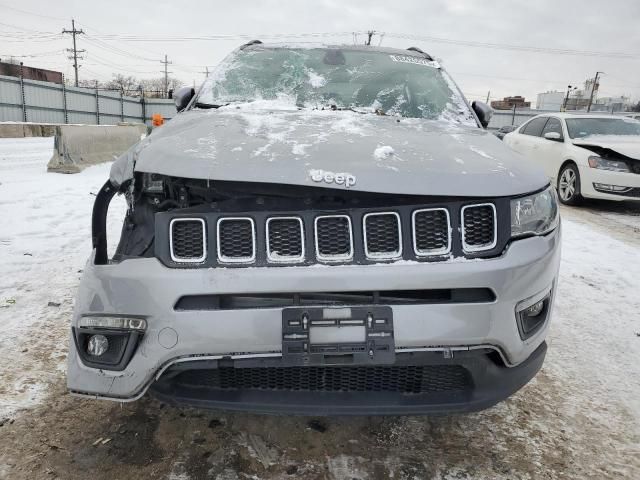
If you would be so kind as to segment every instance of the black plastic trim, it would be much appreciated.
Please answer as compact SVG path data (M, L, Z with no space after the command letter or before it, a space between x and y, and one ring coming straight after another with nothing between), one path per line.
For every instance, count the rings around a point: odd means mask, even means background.
M491 198L473 198L425 204L364 208L353 208L330 210L322 209L296 210L272 208L256 211L222 211L214 206L186 209L178 211L156 213L154 254L165 266L173 268L210 268L220 266L231 268L240 268L250 266L266 266L276 268L283 268L327 262L318 261L315 252L313 220L320 215L348 215L351 219L354 248L353 259L330 264L369 264L391 262L401 259L420 262L446 261L450 256L471 258L488 258L501 256L511 239L511 197ZM208 226L208 251L216 251L216 227L218 219L238 216L248 217L254 220L256 228L256 261L236 265L224 263L210 255L205 262L192 265L179 264L171 260L169 248L169 226L172 219L179 218L203 218ZM276 216L294 216L302 218L304 226L306 258L299 263L278 264L267 261L266 254L265 224L267 219ZM451 253L445 255L419 256L414 253L412 237L412 212L425 208L446 208L449 212L452 231ZM375 259L367 258L364 251L363 218L367 213L396 212L400 217L402 236L402 256L392 260ZM476 252L463 252L459 229L461 225L461 210L464 206L490 202L496 209L497 239L495 247L489 250Z
M277 365L279 359L266 359L203 361L186 362L169 369L150 388L150 393L159 399L170 404L271 414L304 415L387 415L444 414L475 411L488 408L512 395L530 381L541 368L546 354L547 346L544 341L524 362L514 367L506 367L491 351L481 350L455 352L453 358L444 358L441 352L397 353L395 365L462 365L471 375L473 386L470 390L428 394L407 394L392 392L325 392L246 390L219 390L204 388L176 388L171 378L178 372L196 368L214 368L221 365L239 368Z
M283 308L295 306L311 306L315 305L332 306L377 305L416 305L470 303L493 303L497 299L495 294L490 288L458 288L454 289L432 289L365 291L300 292L294 293L256 293L246 292L234 294L213 294L189 295L179 298L174 307L176 311L235 310L242 309L271 308Z
M144 334L141 332L129 330L98 328L80 328L72 327L72 334L77 352L83 364L89 367L105 370L114 371L120 371L124 370L130 361L134 354L139 342ZM118 354L118 358L117 362L108 363L97 361L87 354L83 346L84 342L83 340L85 336L97 334L111 336L126 337L126 340Z
M107 250L107 234L106 221L109 205L117 191L108 179L98 192L93 206L92 217L92 245L96 252L94 262L97 266L107 264L109 260Z

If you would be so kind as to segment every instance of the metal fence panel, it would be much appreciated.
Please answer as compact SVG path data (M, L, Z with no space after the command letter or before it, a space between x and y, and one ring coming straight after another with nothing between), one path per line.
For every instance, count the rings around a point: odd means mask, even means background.
M102 97L104 96L99 96L99 110L101 114L107 114L121 116L121 103L119 99L108 98Z
M90 91L81 89L69 88L67 92L67 109L70 111L92 113L93 115L93 120L91 123L96 124L95 114L96 110L95 94Z
M125 118L129 118L134 117L141 121L142 115L142 106L139 99L132 100L125 96L124 103L124 112Z
M68 123L73 124L96 124L96 118L95 113L71 112L71 110L68 114Z
M29 108L27 112L27 121L34 123L65 123L64 112L60 110L48 109Z
M19 79L14 77L0 76L0 104L4 104L21 105L22 99ZM0 117L0 121L4 118Z
M153 114L160 114L167 120L171 118L176 114L176 110L175 105L172 100L150 99L146 99L146 116L149 121L151 119Z
M63 93L62 86L45 82L30 80L24 80L24 87L25 101L28 106L45 107L55 109L63 109Z
M23 115L22 108L14 106L2 105L0 101L0 121L12 121L19 122L23 121Z
M547 113L542 111L536 112L518 112L514 115L512 111L494 111L488 127L490 129L497 129L504 126L513 125L521 125L531 118L541 113Z

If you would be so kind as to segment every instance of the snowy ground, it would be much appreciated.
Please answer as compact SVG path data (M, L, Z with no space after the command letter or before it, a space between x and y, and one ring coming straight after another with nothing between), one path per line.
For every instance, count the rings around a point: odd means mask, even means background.
M124 405L68 397L64 387L64 366L69 318L80 272L90 249L90 213L94 194L108 177L108 165L94 166L77 175L46 174L46 164L51 153L52 139L0 139L0 326L0 479L41 478L85 479L156 478L177 480L261 478L364 479L437 479L640 478L640 234L640 206L596 204L580 209L563 209L564 246L558 296L546 363L535 380L512 398L487 411L471 415L446 417L352 418L263 417L168 408L148 399ZM124 205L121 200L109 222L112 238L116 237Z
M92 166L80 175L67 175L46 173L46 165L52 154L53 138L33 138L29 139L0 139L0 216L3 224L0 228L0 323L3 329L0 339L0 418L5 417L18 407L31 405L40 400L44 385L60 376L66 353L66 331L76 286L84 263L91 248L90 216L94 195L108 178L109 165ZM109 226L113 237L119 238L120 222L116 211L122 215L126 206L123 198L117 198L116 208L110 218ZM21 365L19 369L11 368L15 365ZM52 342L52 336L58 341Z

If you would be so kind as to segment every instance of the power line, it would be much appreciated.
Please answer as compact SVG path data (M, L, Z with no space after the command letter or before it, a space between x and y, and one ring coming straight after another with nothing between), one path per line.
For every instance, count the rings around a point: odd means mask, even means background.
M539 53L543 53L563 55L594 56L627 59L636 59L640 58L640 54L621 52L612 52L554 48L534 46L528 46L498 43L481 42L466 40L460 40L437 37L403 34L398 34L386 32L386 36L399 39L405 39L436 43L441 43L482 48L501 49Z
M0 4L1 8L6 9L18 12L24 14L35 16L43 18L52 19L58 21L65 21L65 19L59 17L55 17L47 15L38 14L15 8L4 4Z

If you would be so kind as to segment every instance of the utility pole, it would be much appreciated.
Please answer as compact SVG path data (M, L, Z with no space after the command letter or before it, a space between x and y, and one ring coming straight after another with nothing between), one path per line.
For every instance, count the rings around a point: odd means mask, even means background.
M370 46L371 44L372 38L375 33L377 33L373 30L371 30L367 32L367 40L365 41L365 45Z
M603 73L605 73L597 71L595 77L591 90L591 92L587 109L587 112L590 112L595 91L598 87L599 85L598 83L599 75Z
M86 52L83 50L77 50L76 35L84 34L82 29L76 31L74 19L72 19L72 29L70 30L63 29L62 33L64 34L67 33L72 35L73 41L73 49L67 49L67 51L73 53L69 59L74 59L75 82L75 86L78 87L78 54ZM79 58L82 59L82 57Z
M170 64L173 62L168 61L167 57L166 53L165 56L164 61L159 61L164 64L164 98L168 98L168 74L173 72L168 72L168 64Z
M486 102L484 103L489 104L490 95L490 91L488 91L486 99Z

